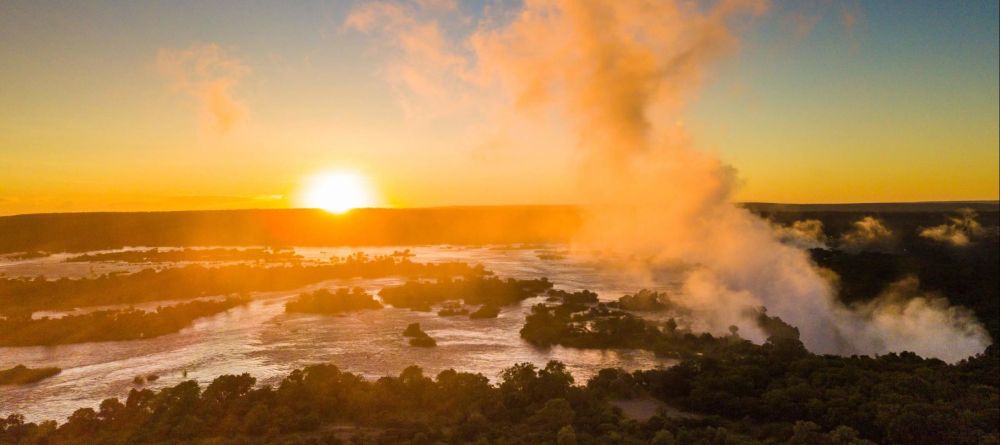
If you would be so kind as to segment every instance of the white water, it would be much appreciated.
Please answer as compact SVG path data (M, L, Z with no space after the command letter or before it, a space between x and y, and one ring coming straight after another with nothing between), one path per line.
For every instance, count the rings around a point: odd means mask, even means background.
M563 348L538 349L521 340L518 332L530 307L543 298L526 299L520 306L504 308L497 319L471 320L466 317L439 318L436 314L391 308L334 316L284 313L283 302L303 291L323 287L360 286L375 294L383 286L401 283L397 278L367 280L332 280L296 290L253 294L254 302L217 315L200 319L180 332L152 339L37 347L0 348L0 370L18 364L34 367L56 366L64 369L59 375L28 386L0 386L0 416L21 412L31 421L53 419L62 421L77 408L95 407L105 398L126 396L136 376L159 375L158 381L143 386L154 389L193 379L204 385L219 375L246 372L258 378L258 384L275 384L292 370L309 364L327 362L370 378L397 374L408 365L420 365L428 376L448 368L481 373L493 380L501 370L521 361L542 365L552 359L564 362L580 383L603 368L646 369L671 365L671 361L644 351L606 351ZM551 261L539 260L535 249L505 250L482 247L409 247L417 262L461 261L482 264L502 277L531 278L548 277L559 288L570 290L589 289L597 292L606 301L637 290L637 286L608 274L578 258ZM10 276L77 277L117 270L134 270L143 267L121 263L62 263L62 255L25 261L0 263L0 273ZM299 248L295 250L308 259L324 259L360 251L373 255L390 253L398 248ZM437 341L437 348L411 348L400 332L411 322L420 322L423 329Z

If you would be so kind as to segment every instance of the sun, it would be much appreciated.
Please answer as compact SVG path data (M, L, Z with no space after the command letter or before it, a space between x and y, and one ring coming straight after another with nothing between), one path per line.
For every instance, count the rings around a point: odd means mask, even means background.
M353 172L331 172L314 176L307 181L305 189L301 199L301 204L305 207L322 209L332 213L340 214L359 207L370 207L375 205L375 197L369 181L363 176Z

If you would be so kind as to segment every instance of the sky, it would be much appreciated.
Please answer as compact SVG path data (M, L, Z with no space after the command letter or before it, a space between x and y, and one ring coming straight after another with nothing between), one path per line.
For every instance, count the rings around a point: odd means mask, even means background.
M0 0L0 214L48 212L294 207L312 179L327 172L346 172L366 177L378 196L376 205L405 207L486 204L560 204L577 202L577 171L572 139L553 116L514 117L494 111L499 100L487 86L475 91L461 86L465 38L491 13L517 8L517 4L431 1L402 10L434 10L440 33L416 34L416 41L397 41L358 14L371 3L347 1L323 2L65 2ZM996 200L1000 194L1000 111L998 107L998 7L995 1L774 2L762 15L733 24L740 41L734 51L714 65L677 121L699 149L711 152L737 169L741 184L735 200L804 203L954 200ZM436 51L435 42L455 48L455 54ZM420 51L402 54L403 44Z

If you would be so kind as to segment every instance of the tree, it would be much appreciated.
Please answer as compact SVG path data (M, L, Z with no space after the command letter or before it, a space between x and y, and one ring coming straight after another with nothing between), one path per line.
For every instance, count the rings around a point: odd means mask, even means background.
M571 424L575 416L575 413L570 404L566 399L556 398L547 401L544 406L531 417L530 421L541 429L555 430L558 428Z
M665 325L667 333L672 334L676 332L678 325L676 321L673 317L672 317L667 320Z
M670 431L666 430L659 430L653 437L650 443L652 445L676 445L676 440L674 436Z
M828 438L822 432L820 426L812 422L804 421L797 421L792 428L793 434L786 444L790 445L824 445L829 444Z
M566 425L559 429L557 436L557 445L577 445L577 440L575 431L571 425Z

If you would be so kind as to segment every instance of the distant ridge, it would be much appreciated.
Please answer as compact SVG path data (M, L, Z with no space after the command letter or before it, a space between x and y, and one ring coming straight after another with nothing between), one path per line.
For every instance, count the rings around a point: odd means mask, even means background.
M30 214L0 217L0 253L35 251L55 252L115 249L130 246L371 246L385 245L533 243L566 241L581 223L580 210L569 206L495 206L491 207L453 207L398 209L355 209L340 216L316 209L223 210L209 211L115 212Z
M964 208L987 212L1000 211L1000 200L965 200L963 201L924 201L902 202L846 203L778 203L749 201L735 203L755 211L836 212L856 212L860 211L875 212L929 212L952 211ZM5 218L47 215L142 214L179 214L234 212L263 212L316 211L316 209L296 208L272 209L247 208L241 209L198 210L173 210L105 211L47 212L4 215L0 215L0 220ZM537 205L466 205L396 208L365 208L356 210L373 211L400 211L502 209L577 209L582 206L574 205L539 204Z
M750 202L740 204L754 211L777 212L863 212L886 213L915 212L943 212L954 211L965 208L969 208L979 212L995 212L1000 211L1000 201L981 200L983 201L937 201L915 202L865 203L808 204L793 204Z
M41 251L50 252L72 252L120 248L128 246L359 246L440 244L495 244L568 242L582 225L583 209L573 206L537 205L533 206L467 206L399 209L356 209L340 216L313 209L265 209L197 211L54 213L0 216L0 253ZM855 204L796 204L742 203L750 210L778 221L787 221L804 216L815 217L836 215L834 227L844 226L859 214L897 215L905 220L912 213L947 213L963 208L971 208L993 219L1000 208L999 201Z

